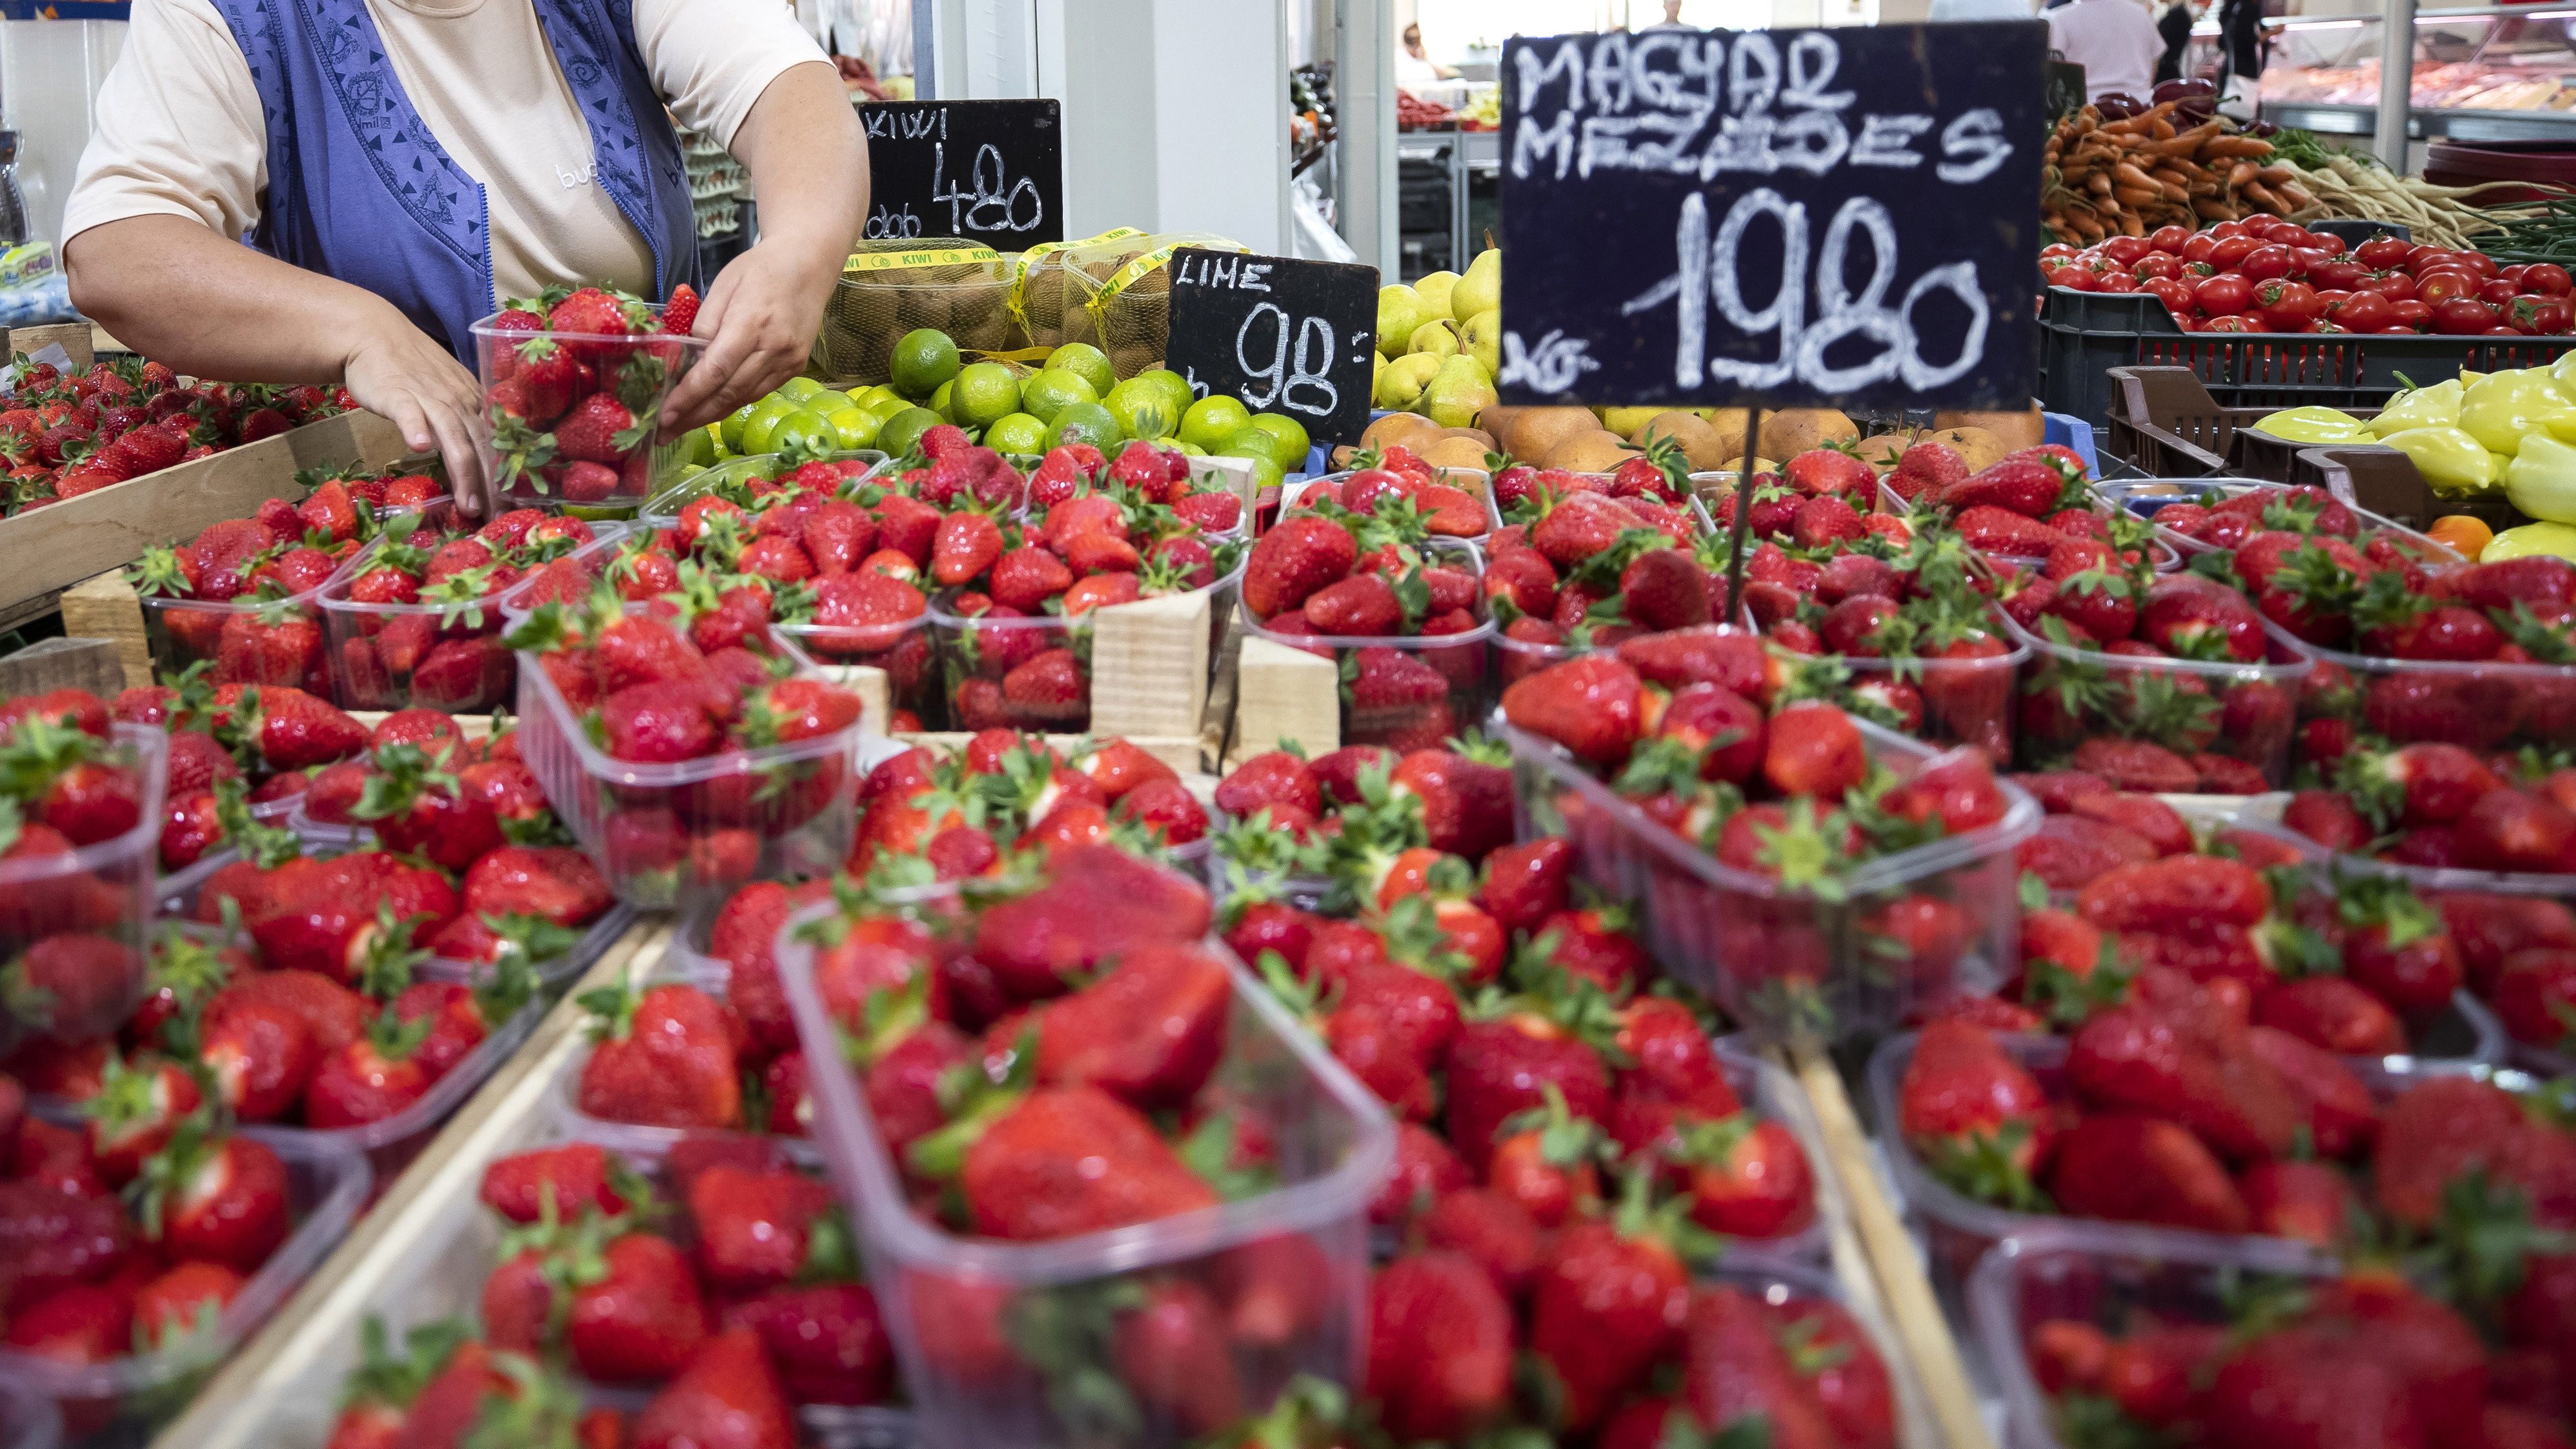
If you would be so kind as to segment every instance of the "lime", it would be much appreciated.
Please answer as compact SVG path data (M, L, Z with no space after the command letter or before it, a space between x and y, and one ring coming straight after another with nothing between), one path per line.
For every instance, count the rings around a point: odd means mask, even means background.
M960 371L960 359L954 342L943 332L925 328L906 333L894 346L890 360L890 370L894 389L909 399L927 398Z
M1207 450L1198 445L1184 440L1178 443L1179 448L1186 456L1195 457L1202 457L1207 456Z
M887 411L896 410L909 405L909 401L883 383L850 390L849 395L853 401L872 410Z
M1286 469L1301 470L1312 446L1308 431L1296 419L1280 413L1266 412L1252 415L1251 425L1272 433L1281 440L1281 451L1272 455Z
M781 419L770 433L767 451L828 452L838 447L838 433L834 424L823 414L800 409Z
M923 434L931 428L940 424L942 420L936 413L924 408L912 407L903 410L888 418L879 433L876 446L890 455L898 457L910 452Z
M730 445L738 453L756 453L770 451L768 440L778 421L798 409L794 403L784 398L773 395L754 404L736 441Z
M945 421L956 422L951 403L954 384L953 378L950 382L942 383L933 393L926 404L931 410L940 414Z
M1081 401L1069 404L1060 410L1050 424L1044 442L1047 450L1067 444L1084 443L1108 452L1116 450L1121 438L1118 422L1107 408L1096 402Z
M1023 384L1021 391L1021 406L1025 411L1050 424L1065 407L1078 403L1098 404L1100 395L1086 379L1073 372L1050 368L1040 372Z
M677 458L682 464L708 465L714 461L718 446L714 431L704 428L692 428L677 439Z
M826 415L836 437L838 446L841 450L855 450L873 447L883 425L883 418L857 406L845 406Z
M1254 484L1256 497L1261 489L1276 488L1283 485L1285 470L1272 460L1265 458L1246 459L1251 464L1254 474Z
M1249 425L1250 415L1241 402L1229 396L1213 395L1191 405L1184 416L1179 432L1182 441L1193 442L1210 451L1221 450L1238 431Z
M1179 374L1168 369L1157 368L1140 373L1132 381L1151 384L1163 392L1172 417L1177 420L1195 400L1195 395L1186 380Z
M831 391L826 385L810 377L799 375L788 378L776 391L776 395L784 396L801 405L809 404L817 395Z
M1018 410L1020 405L1020 383L1007 367L998 362L984 361L965 366L951 385L950 404L955 421L967 426L983 428Z
M991 424L985 431L982 441L983 445L1003 454L1035 455L1045 451L1046 424L1027 412L1013 412Z
M763 403L757 399L732 411L717 424L720 442L729 451L740 451L743 433L750 419Z
M1106 395L1117 382L1114 370L1106 356L1099 348L1087 343L1066 343L1056 348L1046 359L1044 367L1072 372L1090 384L1096 397Z
M1217 452L1221 456L1267 460L1285 467L1283 441L1268 430L1248 424L1235 432Z
M1115 385L1102 401L1130 438L1167 438L1176 430L1183 410L1172 406L1164 390L1139 378L1126 380Z

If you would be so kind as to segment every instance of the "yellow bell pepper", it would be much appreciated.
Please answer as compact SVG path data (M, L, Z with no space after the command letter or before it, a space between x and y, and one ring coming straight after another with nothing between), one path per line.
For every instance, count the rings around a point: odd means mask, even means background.
M2554 422L2576 423L2576 404L2538 370L2516 370L2492 375L2463 391L2457 424L2490 451L2511 457L2520 449L2526 436L2541 432Z
M2576 449L2545 432L2525 437L2520 451L2505 471L2504 481L2508 496L2518 510L2535 519L2550 522L2576 524Z
M2471 435L2457 426L2426 426L2382 435L2378 441L2408 454L2436 493L2459 493L2481 491L2496 486L2502 461Z
M2495 536L2479 556L2479 562L2495 562L2507 559L2537 555L2556 556L2576 561L2576 526L2558 522L2538 522L2509 529Z
M2359 419L2341 411L2321 406L2304 406L2270 413L2254 425L2256 429L2269 435L2304 444L2323 445L2374 442L2375 438L2368 426Z
M2413 428L2457 426L2464 386L2456 381L2447 381L2397 395L2370 424L2372 432L2384 441L2391 433Z

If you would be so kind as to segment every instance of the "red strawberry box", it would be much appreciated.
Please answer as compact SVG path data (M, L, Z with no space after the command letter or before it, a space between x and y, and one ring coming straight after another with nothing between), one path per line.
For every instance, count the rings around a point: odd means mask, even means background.
M662 332L663 309L622 293L586 286L548 304L517 302L474 324L480 384L492 429L480 445L493 512L524 505L631 511L667 484L682 450L656 443L663 401L708 343L682 332Z
M398 519L326 584L317 599L323 621L335 703L348 710L389 711L419 707L451 713L485 713L515 698L515 663L500 638L514 594L526 609L538 595L578 597L597 570L577 562L541 581L536 577L559 559L594 556L614 541L621 528L515 510L478 528L453 531L439 521L418 528Z
M1362 490L1374 489L1419 509L1422 505L1414 497L1423 488L1446 490L1431 496L1432 507L1424 515L1424 531L1431 536L1480 542L1503 523L1490 489L1489 473L1474 469L1441 466L1413 476L1376 468L1353 469L1284 483L1279 502L1279 517L1286 517L1304 503L1326 500L1345 506L1356 482ZM1357 506L1359 511L1375 511L1375 505L1365 500ZM1464 501L1449 498L1451 492L1473 495Z
M848 480L861 480L879 473L889 458L882 450L861 449L792 456L781 452L730 458L685 478L652 496L642 507L638 521L651 528L669 528L676 525L685 504L721 490L746 507L758 490L752 485L774 483L784 475L796 473L807 463L818 462L832 466Z
M1437 746L1481 721L1493 703L1495 625L1481 586L1484 557L1472 543L1442 539L1376 546L1355 572L1345 556L1338 565L1345 573L1326 577L1335 563L1328 559L1324 573L1301 574L1308 562L1288 544L1282 521L1245 562L1241 625L1246 637L1328 659L1336 669L1341 745L1377 744L1400 750ZM1406 626L1400 614L1378 633L1327 633L1312 622L1324 605L1274 607L1267 619L1260 612L1260 598L1307 600L1388 578L1410 591L1418 580L1464 575L1466 605L1435 616L1417 601L1414 627L1444 626L1443 621L1468 623L1470 627L1446 633L1398 633ZM1384 608L1391 587L1379 585L1375 604L1362 597L1359 611L1336 608L1330 617ZM1280 577L1294 577L1305 593L1281 592Z
M206 1334L170 1338L158 1349L93 1358L11 1345L0 1346L0 1381L49 1398L59 1406L75 1443L139 1441L186 1404L206 1374L249 1338L336 1246L365 1203L373 1179L366 1158L351 1149L301 1134L254 1127L240 1129L241 1136L266 1147L284 1168L286 1209L292 1223L285 1240L240 1282ZM116 1347L127 1347L120 1332Z
M2286 778L2298 697L2316 665L2302 648L2266 621L2260 621L2259 659L2208 660L2174 657L2138 640L2122 640L2122 653L2081 646L2046 616L2036 634L2001 608L1996 613L2009 637L2031 650L2020 684L2015 758L2027 771L2071 768L2100 775L2122 789L2164 794L2257 794L2276 787ZM2241 595L2214 583L2195 585L2241 601ZM2153 592L2166 591L2169 580L2161 577Z
M1563 747L1506 723L1524 831L1574 839L1583 877L1610 898L1633 902L1642 915L1642 934L1656 961L1756 1034L1770 1039L1839 1040L1892 1027L1949 993L1992 991L2014 961L2018 907L2015 847L2038 827L2040 807L2017 788L2004 783L2005 814L1992 824L1886 854L1809 888L1723 864L1588 773ZM1940 756L1933 748L1856 719L1869 759L1907 777Z
M1092 727L1093 653L1101 620L1114 619L1131 629L1186 628L1182 615L1153 617L1204 598L1211 662L1225 621L1234 612L1245 565L1242 556L1217 559L1230 566L1211 585L1122 603L1104 604L1072 614L1036 613L1017 618L955 613L972 591L945 590L933 599L927 614L941 692L919 717L961 732L1000 729L1049 734L1083 734ZM864 663L836 639L854 632L799 625L785 630L821 658ZM877 650L872 658L888 669L890 689L908 683L916 666L901 643ZM1185 632L1172 633L1175 650L1189 647Z
M831 906L794 917L779 939L778 967L808 1058L815 1135L860 1237L926 1442L957 1444L1066 1442L1096 1429L1081 1400L1048 1391L1078 1375L1128 1405L1118 1442L1155 1449L1188 1443L1269 1402L1298 1374L1356 1388L1362 1366L1369 1207L1394 1157L1394 1129L1374 1097L1321 1049L1217 941L1137 947L1092 992L1139 968L1183 972L1215 1034L1179 1053L1117 1029L1084 992L1052 997L1023 1018L1048 1043L1107 1028L1095 1058L1035 1061L1036 1090L1015 1073L1020 1105L997 1097L981 1136L912 1135L898 1164L875 1106L886 1070L874 1070L864 1094L843 1048L843 1015L826 1006L822 966L845 949L818 950L802 927L839 912ZM1139 1296L1176 1337L1077 1333L1039 1367L1005 1326L1041 1315L1072 1320ZM1052 906L1035 893L986 910L975 924L973 957L1002 979L1033 986L1026 934ZM1091 1189L994 1192L1024 1167L1066 1149L1119 1155L1095 1201ZM965 1153L963 1199L986 1233L948 1227L906 1184L950 1148ZM1091 947L1175 918L1162 901L1131 900L1117 923L1092 918L1080 930ZM1167 1145L1132 1101L1177 1097L1204 1149ZM1196 997L1209 968L1221 966L1222 1000ZM891 1050L955 1029L934 1019ZM1141 1052L1164 1062L1131 1080ZM935 1010L969 1010L953 992ZM1189 1374L1172 1374L1173 1354L1187 1355ZM836 1000L856 984L835 973ZM873 913L852 929L884 930Z
M0 1016L0 1049L39 1036L67 1043L95 1037L121 1022L143 989L146 931L152 909L169 737L155 727L121 723L91 731L41 718L0 719L0 760L10 772L0 805L8 807L0 837L0 962L7 962L6 1013Z
M2236 547L2253 533L2286 526L2295 533L2341 537L2361 549L2379 539L2429 564L2466 562L2456 551L2385 516L2332 497L2323 487L2232 479L2150 479L2096 483L2095 490L2105 503L2147 519L2185 561L2199 554Z

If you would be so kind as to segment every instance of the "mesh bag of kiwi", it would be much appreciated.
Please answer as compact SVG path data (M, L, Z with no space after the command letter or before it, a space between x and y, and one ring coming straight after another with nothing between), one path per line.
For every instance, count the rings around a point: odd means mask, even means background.
M856 244L828 303L809 368L817 377L846 386L890 382L890 355L895 341L915 329L932 328L949 336L961 349L1002 353L1030 345L1009 304L1015 258L964 240L916 239L904 241L864 241Z
M1098 346L1108 357L1117 378L1125 379L1158 366L1165 352L1169 325L1169 257L1181 246L1244 251L1238 242L1210 233L1147 234L1121 228L1084 240L1039 247L1011 260L1010 310L1025 330L1029 345L1048 349L1075 341Z

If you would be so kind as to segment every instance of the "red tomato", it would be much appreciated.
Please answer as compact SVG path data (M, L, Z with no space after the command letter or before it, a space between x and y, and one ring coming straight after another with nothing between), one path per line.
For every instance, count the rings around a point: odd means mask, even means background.
M2390 325L2392 318L2390 301L2375 292L2361 290L2328 305L2328 316L2345 330L2353 332L2369 332L2381 330Z
M2529 269L2528 263L2503 267L2498 274L2499 278L2507 283L2514 284L2518 289Z
M2100 245L2102 254L2124 267L2131 265L2147 254L2150 248L2143 238L2122 236L2109 239Z
M2297 259L2289 248L2266 242L2245 256L2237 265L2237 270L2250 279L2258 283L2288 277L2298 270Z
M2536 297L2527 295L2516 298L2507 308L2505 320L2527 333L2538 335L2565 335L2576 320L2576 305L2571 305L2570 299L2559 297Z
M2416 297L2429 305L2437 306L2446 301L2465 298L2474 299L2481 284L2471 274L2444 267L2418 274Z
M2402 266L2413 247L2410 242L2382 235L2364 243L2354 251L2355 259L2363 265L2376 271Z
M2214 266L2223 271L2237 267L2246 257L2263 245L2257 239L2240 234L2218 241L2207 260Z
M2253 305L2254 285L2239 274L2221 272L2201 281L2195 289L2195 301L2200 309L2214 317L2242 313Z
M2192 282L2216 274L2216 269L2205 262L2185 261L2181 265L2180 275L2183 280Z
M2393 323L2414 331L2423 331L2430 327L2432 319L2432 309L2428 304L2418 299L2409 298L2390 302L2390 313Z
M2241 236L2246 233L2245 223L2231 220L2219 223L2211 228L2204 234L2221 241Z
M2329 234L2313 232L2307 232L2309 239L2304 245L2324 252L2330 257L2340 257L2346 253L2347 247L2342 238Z
M2054 261L2074 258L2080 254L2078 248L2064 243L2053 243L2040 250L2039 259L2043 264Z
M2326 319L2319 319L2306 324L2300 330L2310 333L2323 334L2342 334L2353 330Z
M2208 261L2221 239L2212 233L2198 233L2185 243L2180 253L2187 262L2199 263Z
M2499 308L2508 306L2519 294L2513 284L2499 277L2482 282L2477 293L2479 299Z
M2393 324L2377 329L2379 333L2387 335L2420 335L2418 329L2412 326L2401 324Z
M2138 288L2137 280L2123 273L2114 271L2104 273L2094 278L2093 292L2105 294L2123 294L2136 292Z
M2258 330L2246 317L2239 315L2212 317L2201 330L2208 332L2246 333Z
M2349 291L2360 287L2370 274L2357 262L2341 258L2326 258L2308 269L2308 280L2320 290L2338 290Z
M2066 266L2049 275L2048 281L2050 285L2080 292L2090 292L2095 290L2096 275L2080 266Z
M2548 297L2565 297L2571 294L2571 281L2569 273L2557 264L2541 263L2527 266L2521 284L2527 293Z
M2311 274L2315 268L2330 263L2333 259L2331 255L2317 248L2295 245L2290 247L2294 264L2294 274L2304 276Z
M2162 253L2178 255L2194 233L2188 228L2177 225L2169 225L2158 229L2147 238L2150 247Z
M2132 275L2141 280L2152 278L2172 278L2180 275L2182 263L2175 255L2161 251L2152 253L2136 262L2132 268Z
M2372 291L2393 302L2411 300L2417 295L2417 280L2403 271L2384 271L2372 275L2363 285L2363 289Z
M2471 250L2454 253L2473 271L2483 279L2490 279L2498 275L2501 267L2492 258L2483 253Z
M2179 319L2188 317L2194 311L2192 288L2180 280L2164 277L2143 279L2136 287L2139 292L2152 294L2163 301L2169 311Z
M2281 331L2298 331L2322 314L2323 304L2313 289L2301 281L2278 279L2261 284L2256 290L2255 305L2271 329Z
M2433 321L2437 330L2445 334L2462 335L2483 333L2496 324L2496 309L2484 302L2468 296L2456 296L2433 304Z
M2410 243L2403 266L2411 273L2430 263L2434 259L2448 254L2443 249L2419 243Z
M2528 335L2522 329L2501 323L2486 329L2478 335L2507 336L2521 336Z

